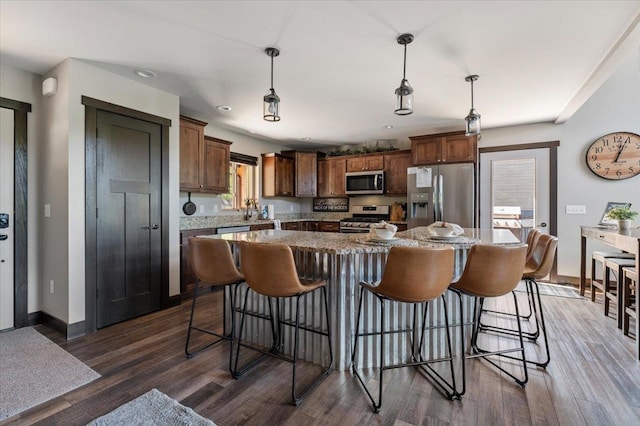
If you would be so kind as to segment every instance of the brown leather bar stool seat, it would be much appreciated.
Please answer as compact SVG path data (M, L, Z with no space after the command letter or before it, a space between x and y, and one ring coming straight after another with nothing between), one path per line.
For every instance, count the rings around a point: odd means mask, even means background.
M621 252L595 251L592 253L591 274L591 301L595 303L596 295L596 288L600 290L603 294L605 291L604 285L605 263L606 258L633 259L634 257L632 254ZM600 263L603 274L603 278L599 281L596 275L596 265Z
M536 240L535 245L532 250L527 249L530 253L528 260L526 261L522 278L526 282L527 298L535 318L535 323L533 331L523 331L522 334L529 339L535 342L542 333L544 342L546 357L544 360L537 360L527 357L527 362L544 368L550 363L550 352L542 302L537 281L546 277L550 272L554 262L557 249L558 239L552 235L540 234ZM492 331L505 334L513 335L517 335L517 331L509 328L487 325L481 322L480 325L480 331Z
M634 318L638 322L636 307L637 302L638 304L638 274L635 267L624 267L622 276L623 290L623 334L629 336L630 318ZM635 336L636 340L640 340L639 336Z
M451 247L437 248L401 247L395 246L390 249L382 279L377 285L361 282L360 296L356 324L356 334L352 355L352 371L363 387L372 404L374 412L378 412L382 404L383 384L383 374L385 370L412 366L421 368L444 392L448 399L456 399L455 373L449 331L447 305L444 295L453 277L454 271L454 251ZM443 301L448 353L445 358L426 360L422 357L426 327L426 318L429 302L439 298ZM358 370L358 342L362 336L377 336L381 339L379 345L374 345L379 352L378 398L374 398ZM397 364L385 364L384 351L388 349L385 339L388 334L410 333L411 353L404 358L410 361ZM385 302L409 304L412 311L413 326L395 330L388 330L385 326ZM376 297L380 303L380 320L379 329L374 331L361 332L360 327L364 301L366 293ZM450 382L445 379L428 364L448 361L451 377ZM422 327L418 328L419 305L422 309ZM416 338L420 342L417 349L415 344ZM365 306L365 311L374 308Z
M635 266L635 259L606 258L605 263L604 308L604 315L608 317L610 308L610 301L616 302L617 324L618 328L622 330L623 320L622 316L623 314L623 282L622 278L623 274L623 268ZM615 283L611 283L611 277L610 270L614 273L616 279Z
M298 405L307 393L329 374L333 366L333 355L331 341L331 328L326 284L325 280L301 280L298 275L292 251L289 246L282 244L273 244L240 242L240 264L248 285L245 292L237 341L235 363L231 373L236 380L266 356L274 357L292 364L292 382L291 395L294 405ZM299 357L300 335L301 328L308 332L327 336L329 363L312 382L300 393L296 393L296 368ZM273 343L269 350L243 342L244 325L246 321L249 290L266 297L269 304L271 328ZM301 314L307 314L301 307L301 299L314 291L322 292L326 323L326 331L299 325ZM291 356L284 354L283 326L294 327L294 342ZM259 358L249 361L243 367L238 367L241 346L263 354ZM285 318L285 309L280 310L280 300L289 299L291 307L287 311L292 312L295 303L295 313L289 314L292 318ZM271 298L276 298L276 310L272 309Z
M518 301L514 291L521 279L524 271L527 249L527 245L473 245L469 251L463 274L457 282L451 284L449 288L457 294L459 299L459 310L462 316L461 341L465 342L464 333L465 321L462 297L466 295L474 298L474 307L472 333L470 344L471 354L464 350L463 357L468 359L481 357L510 377L514 379L517 384L524 387L528 380L527 364L519 310ZM479 326L483 312L483 306L486 298L499 297L510 293L513 297L519 343L517 347L490 351L480 348L478 342ZM507 358L520 362L522 369L522 377L517 377L503 366L488 357L494 355ZM457 392L460 397L466 392L466 369L464 360L462 364L463 378L462 390ZM519 352L521 356L517 357L508 353Z
M185 353L189 358L223 340L232 340L235 313L234 296L238 284L244 281L244 277L236 268L229 244L225 240L210 238L190 237L189 242L189 259L196 278L196 284L194 290L190 317L185 347ZM213 286L233 286L230 296L231 314L231 332L227 335L226 318L226 303L223 299L223 332L218 332L193 325L196 302L201 289L209 288ZM219 338L195 350L190 349L190 342L193 330L218 337ZM230 348L230 364L232 353Z

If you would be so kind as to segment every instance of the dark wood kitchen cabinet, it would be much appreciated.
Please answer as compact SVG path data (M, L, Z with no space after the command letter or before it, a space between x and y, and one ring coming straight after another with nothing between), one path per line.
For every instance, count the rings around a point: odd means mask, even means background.
M262 197L294 197L294 159L290 157L275 153L270 153L266 154L262 154Z
M321 232L340 232L340 222L338 221L321 221L319 224L317 231Z
M345 185L346 159L342 158L327 158L318 160L318 196L322 197L335 196L345 196Z
M296 197L316 197L318 194L318 186L317 182L318 176L318 152L290 151L283 151L282 154L289 157L293 158L294 162L294 189Z
M448 133L410 137L412 144L412 159L414 165L430 165L448 163L452 163L475 162L477 158L477 136L465 136L465 132L452 132Z
M347 172L356 172L374 170L384 170L384 155L360 155L362 156L352 157L347 159Z
M385 195L405 195L407 192L407 169L412 166L412 159L411 152L407 150L408 151L398 151L392 154L387 154L384 156L385 172Z
M227 193L229 190L230 142L204 135L204 129L207 123L187 117L181 115L180 120L180 190L184 191L216 194Z

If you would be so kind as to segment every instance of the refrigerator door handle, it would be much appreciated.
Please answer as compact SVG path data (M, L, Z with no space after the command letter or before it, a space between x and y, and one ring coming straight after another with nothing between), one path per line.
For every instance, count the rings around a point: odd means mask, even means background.
M433 202L434 222L439 220L438 217L438 196L439 192L438 181L438 177L436 174L433 179L433 187L434 185L433 192Z
M443 203L444 199L443 194L443 187L444 189L443 182L443 175L439 175L439 200L438 204L439 210L439 220L442 221L443 219Z

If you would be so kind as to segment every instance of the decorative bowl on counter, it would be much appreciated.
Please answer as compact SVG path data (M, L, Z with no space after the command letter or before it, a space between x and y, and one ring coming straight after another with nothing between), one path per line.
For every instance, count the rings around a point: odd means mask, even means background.
M379 227L372 227L374 234L377 239L388 240L393 238L395 234L396 230L382 227L378 228Z
M436 235L440 237L448 237L453 235L453 231L450 227L446 227L435 226L431 228Z

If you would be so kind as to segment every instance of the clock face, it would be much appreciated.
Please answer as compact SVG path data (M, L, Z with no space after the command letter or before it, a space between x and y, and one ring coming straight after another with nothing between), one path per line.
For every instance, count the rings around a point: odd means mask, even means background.
M586 157L586 161L589 168L593 173L602 178L613 180L620 180L630 178L640 174L640 136L636 134L628 132L617 132L602 136L592 143L587 152Z

